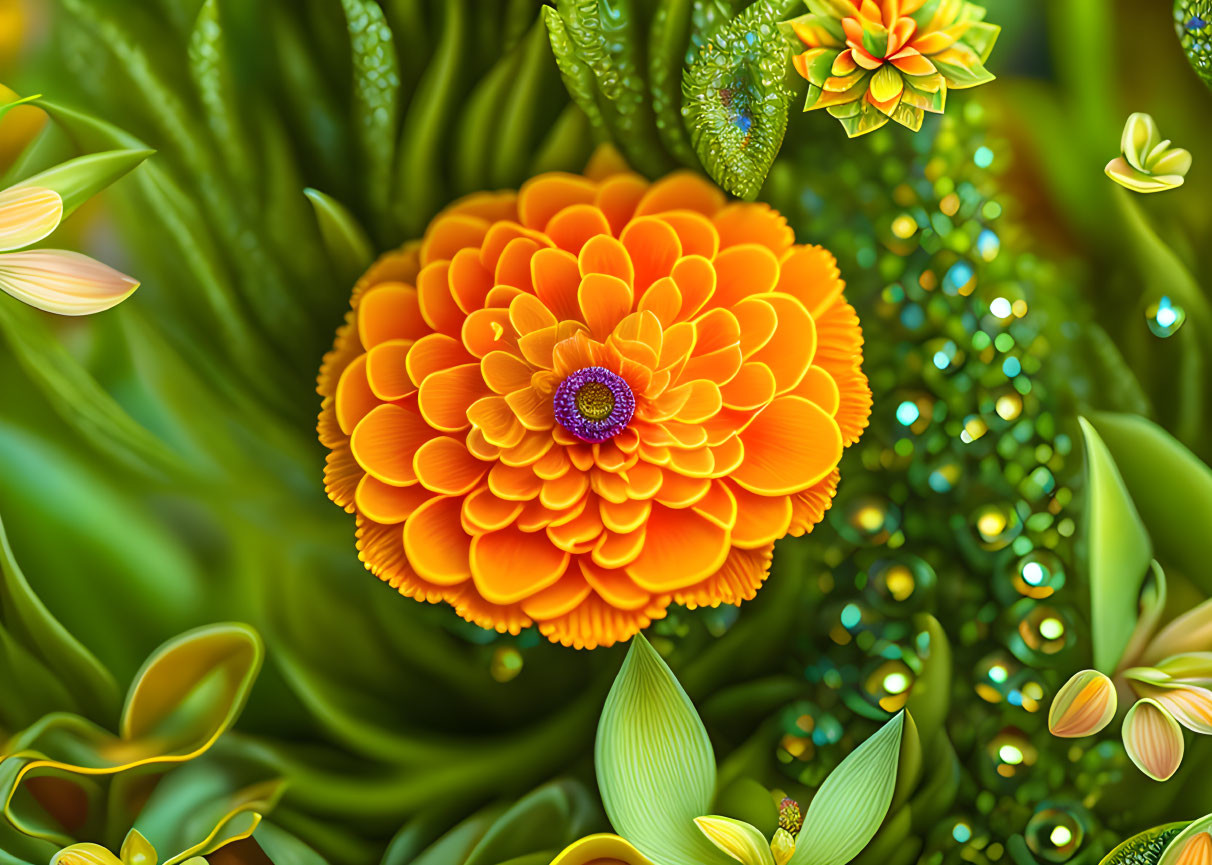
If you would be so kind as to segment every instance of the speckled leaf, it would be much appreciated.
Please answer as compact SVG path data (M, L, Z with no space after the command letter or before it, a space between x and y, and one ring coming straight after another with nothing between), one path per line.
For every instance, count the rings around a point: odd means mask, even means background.
M745 199L755 199L780 148L787 125L791 93L785 83L790 46L778 28L780 6L772 0L760 0L717 30L684 73L683 88L686 124L699 159L714 180L731 193Z

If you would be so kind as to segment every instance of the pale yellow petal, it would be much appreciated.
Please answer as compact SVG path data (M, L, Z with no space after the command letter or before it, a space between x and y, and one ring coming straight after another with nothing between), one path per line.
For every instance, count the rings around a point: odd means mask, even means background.
M24 248L43 239L57 228L62 218L63 210L62 200L59 194L52 190L35 187L14 187L0 192L0 252Z
M137 281L83 254L61 250L34 250L0 255L0 290L38 309L62 315L76 316L104 311L126 299L140 285Z
M615 865L654 865L651 861L642 854L629 842L617 835L603 833L585 837L574 842L566 848L552 861L551 865L598 865L605 863Z

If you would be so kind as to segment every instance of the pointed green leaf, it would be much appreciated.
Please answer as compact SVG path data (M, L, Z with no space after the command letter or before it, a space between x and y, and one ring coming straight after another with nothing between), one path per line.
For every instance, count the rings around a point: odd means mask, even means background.
M591 824L587 816L591 809L587 792L578 784L567 781L550 783L520 799L490 827L461 865L495 865L538 852L561 849L582 835Z
M792 92L785 84L790 45L777 29L778 9L774 0L760 0L720 27L711 36L708 48L702 49L683 75L685 121L697 155L709 175L722 187L739 198L755 199L781 146L786 131Z
M36 94L11 101L0 106L0 119L1 121L6 113L10 110L20 105L30 103L41 98L41 94Z
M947 635L936 618L928 613L914 617L914 623L918 630L915 642L917 652L923 663L922 669L915 678L906 707L917 724L924 747L929 748L936 736L942 733L949 708L952 678L952 652Z
M566 88L570 96L586 117L596 136L603 138L608 136L604 117L597 103L596 84L592 71L576 54L574 45L563 20L555 8L544 5L541 10L552 50Z
M1110 453L1099 435L1085 418L1079 418L1085 441L1088 500L1086 541L1091 595L1093 658L1096 669L1110 673L1114 671L1136 625L1140 590L1153 557L1151 541Z
M844 865L860 853L875 834L887 814L895 788L904 727L904 712L897 715L844 759L825 781L811 802L790 865Z
M665 865L705 865L730 862L695 826L694 819L708 813L715 789L715 760L710 741L695 708L666 663L642 636L636 636L607 698L600 721L596 740L595 761L602 802L614 828L648 857Z
M1112 456L1137 510L1157 548L1158 555L1180 573L1196 582L1206 592L1212 592L1212 577L1207 570L1207 556L1199 545L1191 542L1212 524L1212 470L1172 436L1156 424L1142 417L1099 412L1089 417Z
M691 25L693 0L659 0L651 23L648 41L648 84L658 133L664 146L676 160L687 166L695 166L698 162L681 116L682 95L681 90L682 72Z
M745 865L775 865L770 845L762 834L753 826L746 822L726 817L714 816L706 816L695 819L695 823L707 838L721 850L735 860Z
M117 150L91 154L73 159L38 174L23 181L18 185L53 189L63 198L63 218L65 219L87 200L125 175L154 153L151 149Z
M68 690L78 705L63 705L56 708L63 710L80 709L98 718L107 718L116 710L118 703L118 689L110 673L49 611L31 588L15 558L2 523L0 523L0 629L34 656L41 659ZM17 696L5 692L4 697L11 700Z
M345 206L331 197L315 189L307 188L304 193L312 204L328 256L336 277L345 285L351 285L373 262L374 253L371 243L356 219Z

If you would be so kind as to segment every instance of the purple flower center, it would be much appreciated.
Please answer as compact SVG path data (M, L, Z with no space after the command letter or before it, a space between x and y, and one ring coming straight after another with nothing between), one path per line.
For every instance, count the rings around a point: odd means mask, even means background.
M568 376L558 387L554 397L554 415L558 423L574 436L589 443L599 443L609 439L626 429L634 413L635 399L630 387L622 377L602 367L593 366L581 369Z

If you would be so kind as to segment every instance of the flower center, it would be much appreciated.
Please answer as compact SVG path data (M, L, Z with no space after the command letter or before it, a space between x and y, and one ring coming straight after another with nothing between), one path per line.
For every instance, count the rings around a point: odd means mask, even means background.
M604 368L595 366L582 368L568 376L558 387L553 402L555 420L575 437L590 443L604 442L626 429L635 410L635 398L630 388L622 377Z

